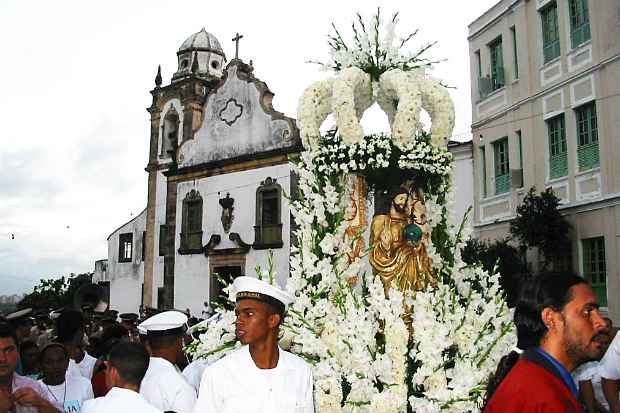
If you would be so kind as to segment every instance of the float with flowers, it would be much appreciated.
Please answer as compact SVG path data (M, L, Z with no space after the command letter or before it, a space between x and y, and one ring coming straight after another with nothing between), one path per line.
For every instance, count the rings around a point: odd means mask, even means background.
M330 60L323 66L335 74L330 78L310 84L299 100L298 124L305 149L297 167L299 194L291 194L291 206L297 227L297 243L290 260L291 275L285 288L296 296L283 325L282 344L313 365L316 411L321 412L476 412L480 409L488 375L515 343L511 313L500 289L498 274L489 274L479 266L464 264L459 253L472 232L466 219L458 226L450 224L452 156L446 147L454 125L454 106L445 86L425 73L436 63L424 57L431 43L410 54L405 50L415 34L397 37L398 13L384 22L379 11L366 23L359 14L353 25L353 39L347 43L336 28L330 39ZM214 360L236 347L233 311L222 311L222 316L205 330L191 348L194 356ZM366 110L376 102L387 115L391 133L365 135L360 120ZM336 127L322 133L323 123L332 113ZM257 271L258 277L274 279L270 265ZM426 129L420 119L422 110L427 113L432 123Z

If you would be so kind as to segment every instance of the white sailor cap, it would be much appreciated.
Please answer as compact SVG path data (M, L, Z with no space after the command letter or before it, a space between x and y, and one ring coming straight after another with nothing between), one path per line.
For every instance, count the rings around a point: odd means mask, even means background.
M253 299L271 304L277 307L281 306L283 311L294 301L294 297L290 294L279 287L279 286L270 284L267 282L254 277L246 276L242 276L234 279L233 287L234 289L236 301L243 299Z
M179 335L183 333L187 324L188 318L185 314L179 311L166 311L152 316L143 322L138 327L138 331L142 330L146 331L147 336L158 336Z

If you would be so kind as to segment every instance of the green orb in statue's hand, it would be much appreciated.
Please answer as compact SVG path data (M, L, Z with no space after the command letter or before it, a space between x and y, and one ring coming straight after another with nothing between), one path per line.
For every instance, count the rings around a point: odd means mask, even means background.
M404 237L407 241L416 243L420 241L422 239L423 233L422 228L419 226L415 224L408 224L404 229Z

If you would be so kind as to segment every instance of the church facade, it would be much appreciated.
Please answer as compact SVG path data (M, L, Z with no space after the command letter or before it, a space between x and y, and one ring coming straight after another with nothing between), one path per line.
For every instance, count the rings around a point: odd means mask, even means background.
M265 83L254 77L252 65L235 58L226 65L225 55L217 39L204 29L185 40L178 52L178 67L169 84L163 85L159 70L152 92L152 104L148 109L151 116L147 207L141 214L112 233L108 239L108 268L106 276L110 287L110 306L121 311L136 311L141 307L189 309L192 314L200 315L206 302L211 302L224 294L222 287L238 275L254 273L256 265L265 267L272 253L277 276L283 284L289 271L291 221L286 198L292 190L291 157L300 152L301 144L295 121L274 110L271 103L273 95Z
M151 115L147 206L143 212L108 236L108 257L104 279L93 280L110 286L110 307L123 312L136 312L139 308L178 309L200 316L207 304L224 297L223 287L239 275L255 275L257 265L265 270L271 256L278 281L284 285L289 275L292 224L287 197L295 193L295 181L292 163L302 148L295 120L276 111L272 105L273 94L266 84L253 75L253 68L236 57L228 63L217 39L203 29L189 37L178 50L178 67L169 84L163 86L160 70L156 77L152 103L148 110ZM451 149L458 151L455 176L471 173L471 145L452 145ZM468 185L461 184L456 187L457 205L469 204L474 185L471 178Z

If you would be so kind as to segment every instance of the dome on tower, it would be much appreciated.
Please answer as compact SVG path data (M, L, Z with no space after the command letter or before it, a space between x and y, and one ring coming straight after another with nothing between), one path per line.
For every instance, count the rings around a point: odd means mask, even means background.
M211 52L225 56L220 44L217 38L212 34L206 31L204 27L198 32L193 34L186 39L182 44L177 53L182 53L186 51L194 50L201 51L207 51Z
M174 74L172 80L173 82L190 75L194 75L205 79L212 78L220 78L223 72L223 68L226 58L223 50L219 42L215 36L203 28L198 32L194 33L183 42L177 53L178 59L178 70Z

